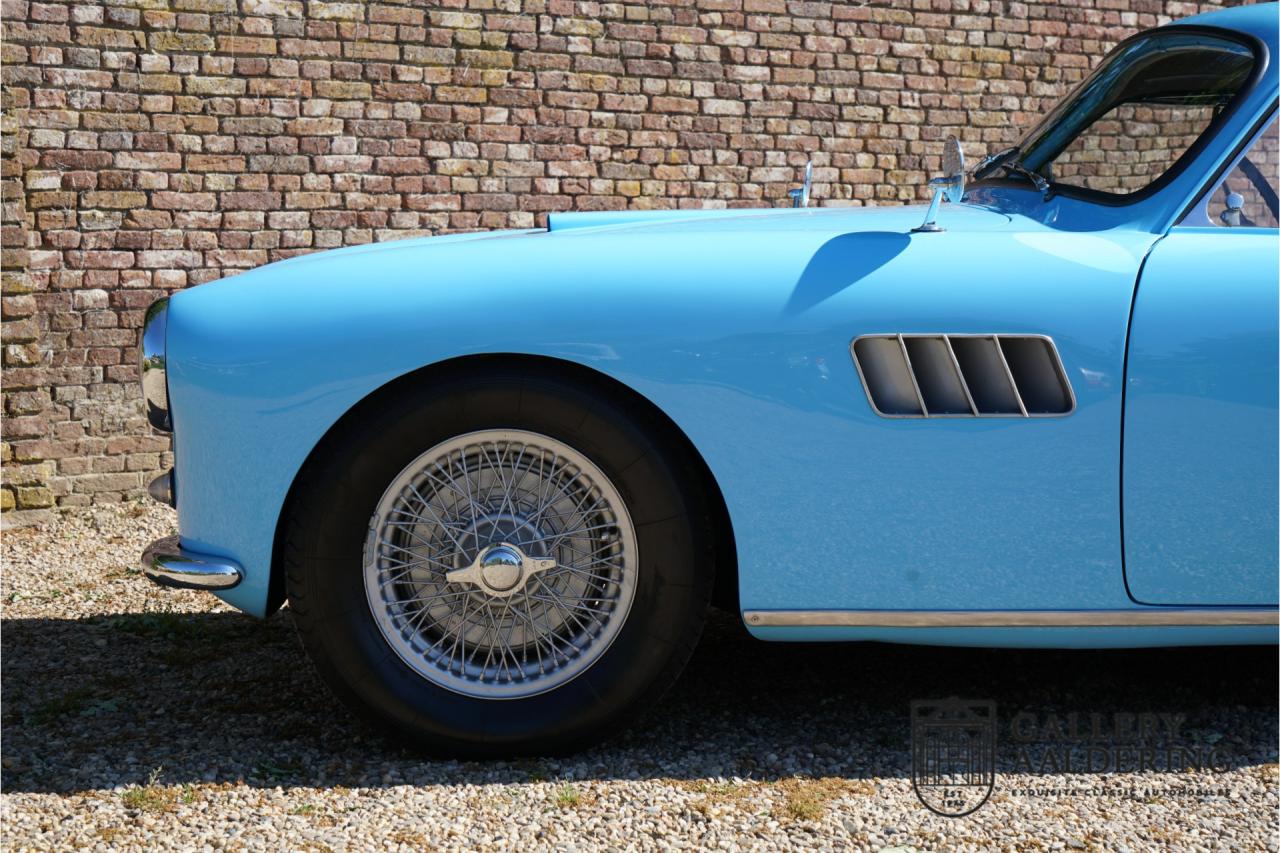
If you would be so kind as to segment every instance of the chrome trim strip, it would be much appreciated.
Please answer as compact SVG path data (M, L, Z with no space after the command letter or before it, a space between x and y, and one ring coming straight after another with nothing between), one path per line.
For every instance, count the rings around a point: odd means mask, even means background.
M747 624L754 627L912 627L938 628L1027 627L1132 627L1155 626L1240 626L1255 625L1280 626L1280 611L1275 608L1172 608L1147 606L1142 608L1107 610L957 610L781 610L745 611L743 615Z
M167 432L172 432L172 420L170 415L167 389L166 344L168 297L164 297L152 303L146 311L139 344L139 376L146 414L150 423L155 429Z
M950 357L952 366L955 373L963 390L973 416L977 418L980 414L967 381L960 366L952 344L950 335L943 335L942 337L948 353Z
M236 586L242 579L243 573L240 566L230 559L193 553L182 549L178 536L169 536L153 542L144 552L141 559L141 570L153 581L162 586L206 590L225 590Z
M906 347L903 335L897 334L897 340L915 393L923 418L929 418L930 414L923 397L915 372L911 359Z
M1004 368L1006 376L1020 410L1021 416L1025 418L1029 416L1019 388L1010 368L1003 346L998 335L993 335L992 337L995 348L1001 363ZM1056 354L1056 344L1054 350Z

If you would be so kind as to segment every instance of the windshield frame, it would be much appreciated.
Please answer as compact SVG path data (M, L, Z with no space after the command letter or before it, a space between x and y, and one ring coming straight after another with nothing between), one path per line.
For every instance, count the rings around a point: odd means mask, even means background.
M1234 30L1202 25L1171 25L1140 32L1118 43L1099 64L1052 107L1016 144L1017 153L1010 159L1022 162L1030 146L1040 143L1067 117L1078 107L1081 95L1111 58L1140 40L1157 37L1199 34L1239 44L1249 50L1253 57L1253 65L1247 78L1228 103L1169 168L1143 188L1127 193L1113 193L1048 179L1049 187L1046 199L1059 196L1116 207L1132 205L1158 193L1184 173L1214 141L1218 135L1248 100L1267 70L1269 59L1266 45L1255 36ZM1015 175L996 176L992 174L972 184L1012 187L1035 191L1028 181ZM1076 136L1088 129L1092 123L1081 128Z

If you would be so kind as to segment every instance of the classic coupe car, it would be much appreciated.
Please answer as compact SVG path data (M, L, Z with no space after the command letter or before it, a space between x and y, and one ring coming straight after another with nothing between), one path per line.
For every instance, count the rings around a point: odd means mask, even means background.
M1070 647L1272 643L1277 640L1277 6L1233 8L1144 32L1124 42L1020 143L964 171L959 146L950 142L932 206L552 213L546 228L413 239L306 255L174 294L146 312L141 379L150 422L174 436L175 468L152 483L152 495L177 507L180 534L151 545L142 566L159 583L206 589L248 613L265 617L288 600L305 646L326 681L350 706L398 735L436 752L474 756L564 751L604 738L663 693L687 662L712 601L734 610L760 640Z

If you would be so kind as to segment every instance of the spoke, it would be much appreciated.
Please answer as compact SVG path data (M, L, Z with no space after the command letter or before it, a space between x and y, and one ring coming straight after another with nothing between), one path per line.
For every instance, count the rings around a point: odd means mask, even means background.
M531 520L532 524L539 525L545 520L547 513L561 498L570 499L569 489L577 480L583 472L578 472L571 477L568 482L558 483L555 478L568 468L570 462L566 460L558 469L554 469L551 476L547 478L548 489L556 495L545 495L541 492L543 503L539 506ZM559 457L553 457L553 461Z
M501 460L500 456L496 465L490 455L490 448L482 445L481 450L481 459L488 466L492 480L497 482L491 482L486 492L485 499L485 503L490 506L493 506L495 492L500 489L502 481L500 471ZM495 452L497 452L498 444L495 442L492 446Z
M424 510L431 511L434 499L443 499L442 488L446 491L450 488L449 484L437 480L432 482L438 489L432 493L432 500L428 500L426 496L412 484L408 484L416 499L416 503ZM443 527L452 527L443 518L438 516L428 517L413 511L414 501L410 500L405 500L402 505L396 507L393 512L419 519L426 523L436 523ZM429 474L425 470L422 474Z
M584 511L583 507L587 500L598 502L598 498L594 496L588 491L579 498L573 508L568 514L560 513L545 513L542 519L551 518L566 520L572 519L580 515L584 515L595 509L595 504ZM572 501L573 497L566 493L564 496L566 500Z
M501 669L505 674L508 681L512 680L512 672L511 667L513 663L517 663L514 649L504 640L503 629L511 609L510 598L503 600L503 614L495 614L494 635L494 642L499 651L499 661ZM496 669L494 676L498 677L499 673ZM508 636L510 630L508 626L507 631Z
M421 569L425 563L431 562L428 557L420 561L406 561L392 568L380 570L379 585L381 587L404 581L408 577ZM432 566L426 566L426 570L438 575L446 571Z
M406 606L415 603L457 598L474 594L472 590L461 590L459 591L445 591L422 596L417 596L409 598L397 599L387 602L388 607Z
M600 557L596 556L608 551L612 551L613 542L609 542L590 551L583 551L568 544L561 543L561 548L578 556L571 560L564 560L558 561L558 565L570 567L574 569L588 569L592 566L612 566L621 569L618 563L627 555L612 555Z
M601 603L612 600L610 596L593 595L581 596L559 595L560 601L575 602L594 602Z
M581 516L583 521L586 521L597 508L600 500L587 492L578 503L570 514L566 516L558 516L565 519L572 519ZM587 500L592 500L592 505L584 510L583 505ZM562 538L568 534L563 531L558 535ZM566 522L566 529L570 526Z
M618 567L605 564L591 564L579 566L566 563L559 564L557 569L543 573L549 581L551 578L570 574L580 577L594 579L612 583L616 581L620 572Z
M550 621L550 608L544 605L542 608L542 617L546 635L549 637L555 636L555 630ZM526 590L526 600L532 602L527 589ZM567 643L571 644L571 641L567 638L563 638Z
M535 575L532 579L538 581L539 585L553 597L552 603L559 609L563 611L566 617L573 619L578 625L582 629L589 627L583 623L574 612L560 601L557 593L553 589L543 582L541 576ZM531 592L528 597L534 598ZM545 600L540 597L535 600Z
M539 650L539 660L541 666L541 642L545 640L554 663L559 657L567 660L569 656L560 651L555 644L555 636L553 632L545 632L537 626L530 615L517 607L513 612L528 625L535 643L535 648Z
M403 582L413 582L405 580L410 576L418 569L414 566L406 566L395 570L397 573L393 575L388 575L379 579L379 587L384 588L391 585Z
M423 509L431 513L436 523L440 525L460 553L466 554L466 550L461 543L438 517L411 482L408 487L423 505Z
M404 528L404 532L414 539L421 543L425 547L434 549L438 546L429 540L425 539L410 528ZM393 522L388 522L389 527L396 524Z
M478 507L471 501L469 495L458 488L454 482L454 478L437 463L434 467L439 470L449 479L443 480L436 476L430 468L423 470L422 474L440 489L450 491L467 502L473 513L481 514ZM466 532L465 525L459 528L461 532Z
M426 616L429 615L430 608L424 605L419 608L409 619L406 628L412 630L416 636L418 627L424 621Z
M516 482L521 475L520 466L526 451L526 447L521 445L519 454L513 462L506 466L506 470L510 472L510 479L503 478L504 493L503 502L499 509L500 515L505 507L505 512L512 515L516 514L516 508L512 500Z
M584 543L580 540L584 537L573 537L560 543L555 547L577 555L581 558L592 559L606 559L595 556L615 551L620 558L623 544L616 540L587 539Z
M506 650L500 643L500 631L499 618L493 608L493 602L486 602L486 612L489 619L489 625L486 631L485 638L489 649L481 672L488 671L490 662L493 658L495 652L498 653L498 665L506 666ZM508 678L511 670L507 666ZM493 640L487 640L491 633ZM499 667L495 666L495 670Z
M606 615L611 611L607 609L590 608L580 604L566 603L569 599L558 597L552 603L560 604L568 608L594 614L599 614ZM545 601L551 600L541 596L531 595L534 600ZM578 600L598 600L596 599L575 599Z
M486 601L484 605L485 614L488 621L484 628L484 632L479 641L487 646L488 650L484 660L480 667L482 673L487 672L495 650L495 645L491 642L486 642L492 630L496 635L496 619L492 611L492 602Z
M499 633L497 639L502 645L503 654L502 658L508 681L512 680L510 664L516 661L516 655L511 643L514 620L510 620L507 624L506 637L504 641ZM504 610L501 618L506 621L512 614L512 597L507 597L504 601Z
M412 522L387 520L385 524L389 526L408 527L427 525L433 525L463 533L467 533L467 527L447 522L439 523L417 513L411 512L408 508L397 507L392 512L399 515L403 515L417 520Z
M545 673L546 667L543 659L540 638L536 629L530 621L530 628L529 635L533 641L533 646L537 657L539 674ZM517 608L513 610L513 615L523 615ZM511 631L514 631L514 619L513 621ZM527 647L524 654L527 661ZM510 641L510 631L507 639ZM553 655L554 658L554 647L552 647Z
M423 555L411 550L390 542L385 541L380 544L389 548L411 555L411 559L385 558L394 563L389 570L397 570L403 567L428 562L440 566L442 571L451 571L455 567L432 557Z
M566 569L563 571L549 572L544 575L548 580L561 575L565 572L573 571L577 576L590 579L604 585L613 585L618 582L616 578L596 574L582 570L574 570Z
M579 533L585 533L596 530L605 530L617 528L615 523L605 523L585 527L581 527L541 536L525 540L524 544L529 545Z
M470 623L468 616L470 601L469 599L464 606L459 626L452 645L449 652L450 670L452 670L452 664L455 659L455 654L461 642L462 657L461 659L463 673L465 673L465 660L466 647L465 636Z
M555 481L554 476L557 472L556 463L559 457L553 453L551 461L552 465L552 476L546 475L546 456L540 456L539 463L539 488L537 494L537 504L530 519L530 525L536 530L541 522L543 513L549 504L549 498L546 491L555 489Z
M466 497L473 519L478 519L485 513L477 502L467 463L467 454L465 448L459 452L459 463L463 482L466 487ZM444 471L443 467L437 462L437 468Z

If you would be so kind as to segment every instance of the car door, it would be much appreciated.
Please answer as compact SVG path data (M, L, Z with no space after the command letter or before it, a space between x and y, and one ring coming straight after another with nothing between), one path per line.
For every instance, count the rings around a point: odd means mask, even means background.
M1126 580L1132 598L1142 603L1197 605L1268 604L1277 601L1277 478L1278 294L1280 239L1276 228L1277 132L1274 118L1225 174L1225 179L1153 248L1143 268L1133 308L1127 358L1122 467L1123 532Z

